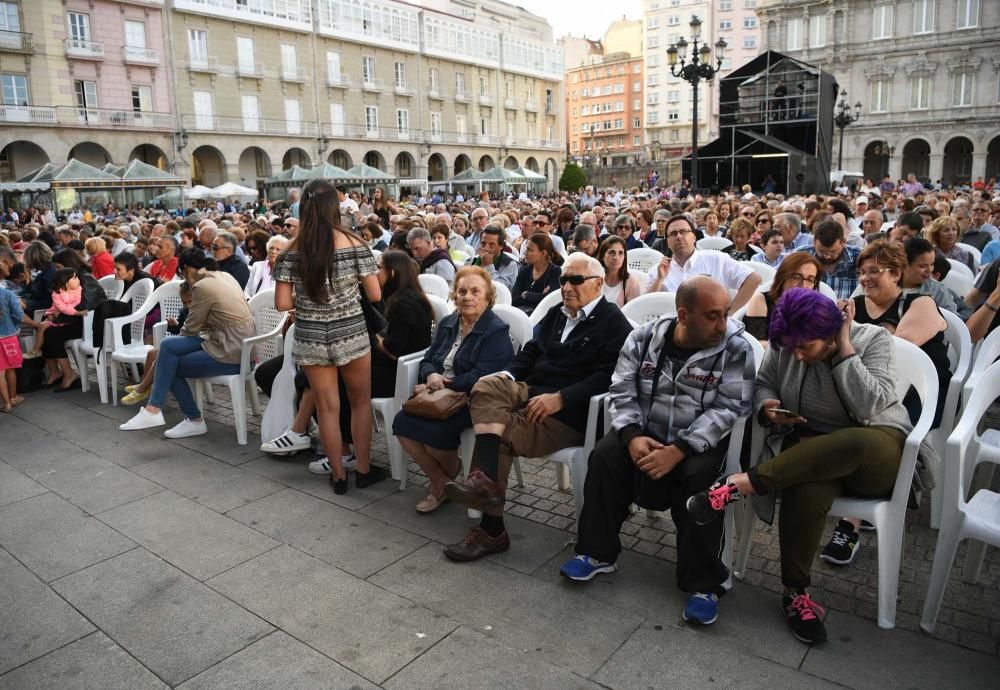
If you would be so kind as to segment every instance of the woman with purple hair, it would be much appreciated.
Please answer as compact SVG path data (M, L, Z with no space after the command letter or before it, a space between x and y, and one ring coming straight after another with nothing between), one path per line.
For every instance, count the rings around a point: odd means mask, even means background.
M755 408L762 425L777 427L781 452L744 473L733 475L688 500L688 509L701 525L721 516L726 504L745 496L772 496L780 489L782 498L779 523L784 614L796 639L809 644L827 639L821 616L824 610L809 598L810 570L833 500L843 494L872 498L890 495L894 485L906 437L912 427L907 413L897 396L892 334L876 325L853 323L855 302L844 300L838 305L815 290L795 288L785 291L775 307L769 330L770 345L759 371L754 397Z

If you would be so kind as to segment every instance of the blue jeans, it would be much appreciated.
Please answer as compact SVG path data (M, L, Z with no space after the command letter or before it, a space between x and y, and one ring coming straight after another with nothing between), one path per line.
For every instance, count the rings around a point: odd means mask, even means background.
M186 379L238 374L241 365L218 362L202 349L203 338L196 336L169 336L162 341L157 359L152 390L148 403L160 409L164 406L168 392L172 393L182 411L187 419L197 419L202 417Z

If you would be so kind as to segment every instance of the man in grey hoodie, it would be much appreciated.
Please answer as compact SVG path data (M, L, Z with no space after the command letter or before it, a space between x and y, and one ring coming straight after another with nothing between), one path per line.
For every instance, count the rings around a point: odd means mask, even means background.
M575 556L562 566L561 573L570 580L585 581L600 573L614 571L621 548L619 531L633 501L656 511L669 508L677 529L677 585L690 596L683 616L687 620L709 625L716 620L718 599L730 574L720 558L724 548L722 521L697 526L684 509L687 498L708 488L723 468L728 444L726 437L738 419L750 414L756 367L751 345L743 336L743 324L728 318L729 294L722 285L703 275L685 280L676 293L677 315L670 314L632 331L621 353L610 387L612 431L597 444L590 458Z

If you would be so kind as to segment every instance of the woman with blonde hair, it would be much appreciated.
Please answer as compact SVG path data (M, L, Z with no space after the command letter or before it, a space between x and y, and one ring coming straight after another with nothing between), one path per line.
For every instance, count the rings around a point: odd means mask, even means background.
M946 258L955 260L967 266L975 274L977 270L974 258L970 252L958 245L961 238L961 230L957 221L952 216L942 216L931 222L930 226L926 231L926 237L935 248L937 254Z
M85 250L90 258L90 263L92 274L97 280L114 273L114 263L112 255L108 250L108 246L103 237L91 237L85 243Z

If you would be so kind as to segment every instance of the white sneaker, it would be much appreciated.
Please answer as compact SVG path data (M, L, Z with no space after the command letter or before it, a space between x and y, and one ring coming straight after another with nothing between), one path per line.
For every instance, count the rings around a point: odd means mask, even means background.
M165 421L162 412L152 413L147 412L145 407L141 407L136 415L127 422L118 426L122 430L138 430L152 428L165 425Z
M342 456L342 464L346 472L356 471L357 467L357 461L356 457L353 453L348 456Z
M318 475L328 475L332 472L327 456L320 459L309 463L309 471ZM342 456L342 462L345 472L356 471L357 465L356 457L353 454L349 456Z
M206 434L207 432L207 425L204 420L197 422L185 418L185 419L175 426L165 431L164 436L168 438L183 438Z
M311 440L308 434L301 434L290 429L278 437L261 445L260 450L264 452L282 455L290 454L301 450L305 450L311 448Z

